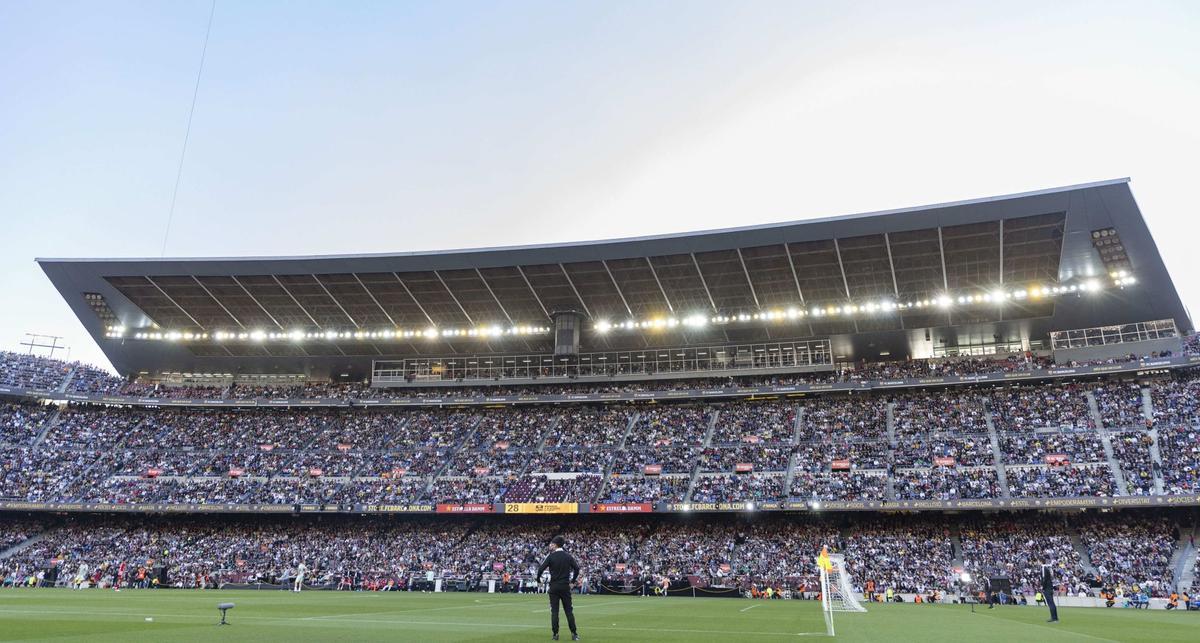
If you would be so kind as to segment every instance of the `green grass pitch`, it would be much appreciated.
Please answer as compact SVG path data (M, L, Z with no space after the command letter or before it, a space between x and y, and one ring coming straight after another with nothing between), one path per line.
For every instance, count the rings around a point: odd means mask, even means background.
M18 589L0 591L0 640L182 641L386 641L549 641L548 599L537 595L365 593L254 591L128 590L118 593L105 590ZM1061 623L1046 624L1047 610L1030 606L971 611L966 605L873 605L867 614L835 614L838 641L1004 642L1041 641L1200 641L1200 612L1137 611L1124 609L1061 609ZM584 641L736 641L746 643L826 638L818 603L807 601L753 601L749 600L588 596L576 600L576 615ZM217 602L235 602L228 627L218 627ZM564 619L561 633L568 634Z

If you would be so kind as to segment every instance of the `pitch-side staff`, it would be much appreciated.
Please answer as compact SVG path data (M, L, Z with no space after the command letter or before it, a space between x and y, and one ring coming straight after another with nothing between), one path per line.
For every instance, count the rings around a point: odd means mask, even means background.
M550 543L550 552L538 569L536 577L540 579L547 567L550 571L549 597L551 609L552 640L559 640L559 605L561 601L573 639L576 642L579 638L573 613L571 587L577 579L580 569L578 564L572 556L563 550L565 539L561 536L555 536Z

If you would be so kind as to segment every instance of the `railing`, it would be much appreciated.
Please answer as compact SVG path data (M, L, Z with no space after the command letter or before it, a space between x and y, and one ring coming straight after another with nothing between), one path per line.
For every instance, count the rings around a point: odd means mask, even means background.
M832 366L832 353L828 339L786 342L631 350L584 353L572 356L537 354L499 356L482 355L404 359L374 362L372 381L375 385L391 386L426 385L466 381L528 380L572 380L584 378L620 378L626 376L685 375L710 376L716 373L731 375L781 369L800 370Z
M1179 332L1173 319L1166 319L1128 324L1051 332L1051 347L1056 350L1083 348L1179 337Z

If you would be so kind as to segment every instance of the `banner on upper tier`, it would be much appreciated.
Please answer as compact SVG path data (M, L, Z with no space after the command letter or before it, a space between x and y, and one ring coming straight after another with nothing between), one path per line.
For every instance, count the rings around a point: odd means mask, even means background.
M504 513L511 514L572 514L580 512L578 503L505 503L503 506Z

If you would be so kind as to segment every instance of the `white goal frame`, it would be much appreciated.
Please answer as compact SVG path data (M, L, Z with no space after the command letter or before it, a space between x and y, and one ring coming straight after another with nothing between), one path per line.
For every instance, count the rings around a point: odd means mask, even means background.
M835 636L833 617L833 612L866 612L867 610L859 600L850 582L849 574L845 566L844 554L829 554L830 569L828 570L818 564L821 586L822 610L826 626L826 632L828 636Z

